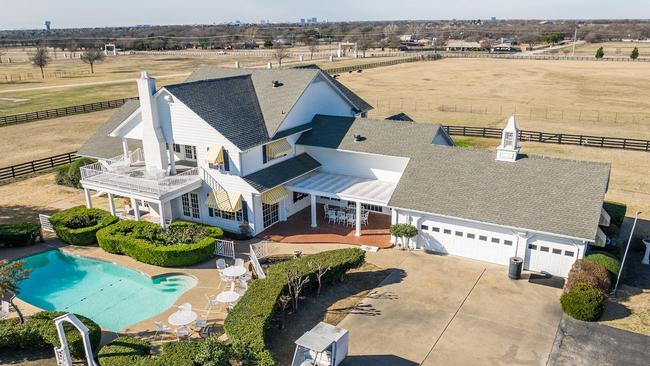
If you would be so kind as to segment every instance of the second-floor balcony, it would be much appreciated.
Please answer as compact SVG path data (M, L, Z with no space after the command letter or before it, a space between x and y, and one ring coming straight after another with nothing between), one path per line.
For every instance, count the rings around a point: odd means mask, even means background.
M128 157L120 156L111 159L101 160L97 162L80 168L82 185L101 190L102 188L119 192L135 194L159 199L164 196L182 191L189 191L200 187L202 181L198 167L187 166L176 163L178 174L170 175L164 170L147 169L143 157L142 150L138 149L130 152Z

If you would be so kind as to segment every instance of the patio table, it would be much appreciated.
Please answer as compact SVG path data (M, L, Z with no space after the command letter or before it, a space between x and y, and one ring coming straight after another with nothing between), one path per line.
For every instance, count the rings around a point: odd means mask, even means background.
M175 326L185 326L192 323L196 320L198 316L196 312L192 311L184 311L180 310L175 312L168 317L168 324Z
M238 300L240 296L237 292L233 291L223 291L217 295L217 299L219 302L226 303L232 303Z
M245 274L246 273L246 269L242 266L231 266L222 270L222 275L228 277L233 277L231 278L239 277Z

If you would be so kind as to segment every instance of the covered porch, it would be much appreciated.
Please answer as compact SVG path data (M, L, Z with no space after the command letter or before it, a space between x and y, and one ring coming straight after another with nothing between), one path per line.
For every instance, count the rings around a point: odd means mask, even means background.
M381 248L391 248L389 228L391 220L391 216L370 211L367 225L361 226L361 235L356 235L356 226L347 226L328 222L326 218L323 204L317 204L316 210L317 222L316 228L311 226L312 220L310 206L291 216L285 221L275 224L257 236L264 240L285 243L332 243L375 246Z

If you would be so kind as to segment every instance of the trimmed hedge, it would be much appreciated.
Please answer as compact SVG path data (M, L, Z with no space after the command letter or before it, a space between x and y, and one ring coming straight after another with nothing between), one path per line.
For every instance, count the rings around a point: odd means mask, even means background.
M560 300L563 311L568 315L576 319L586 321L595 321L599 319L603 312L604 308L604 295L597 289L584 283L576 283L571 290L563 294Z
M291 271L300 276L306 276L315 277L315 266L309 266L310 263L316 264L321 263L332 268L325 275L323 282L328 283L341 278L348 270L358 267L364 262L365 252L357 248L351 248L328 251L302 257L275 265L268 269L267 278L253 281L246 292L226 317L224 327L232 343L234 350L245 358L250 364L267 366L276 364L265 343L265 331L269 325L272 318L278 308L278 300L281 295L287 293L287 283L286 272ZM312 286L316 281L311 281Z
M620 270L620 261L612 255L608 253L596 252L588 255L583 260L594 262L606 268L610 275L610 278L613 279L617 277Z
M148 359L148 355L150 354L151 346L149 342L145 340L132 337L123 336L115 339L103 347L98 354L98 360L101 366L143 366Z
M167 244L157 241L157 237L165 234L158 224L143 221L124 220L97 231L97 240L101 248L107 252L115 254L124 254L144 263L165 267L186 266L206 261L214 256L214 240L222 237L223 231L219 228L183 221L173 222L168 229L168 233L172 233L177 229L177 231L185 230L190 232L194 230L205 230L208 236L193 243Z
M602 294L607 294L611 287L611 280L609 272L605 267L598 263L584 259L580 259L575 261L568 275L565 287L565 291L570 291L575 286L580 283L586 284L599 290Z
M17 247L31 245L35 243L38 237L42 242L43 238L40 223L24 222L26 223L8 224L0 224L0 246L9 247Z
M606 201L603 203L603 207L608 214L609 214L611 218L611 222L617 226L621 226L624 220L627 208L626 204L612 201Z
M49 219L56 233L61 239L67 243L75 245L92 245L97 243L96 235L97 231L118 221L118 217L112 215L108 212L100 209L89 209L83 206L78 206L55 213Z
M56 329L53 319L65 314L65 312L40 312L26 319L25 323L21 324L17 318L0 321L0 350L11 350L16 348L27 349L42 349L60 346ZM71 324L65 323L64 327L71 355L75 358L82 360L85 356L81 334ZM77 316L89 329L89 336L93 350L97 349L99 345L101 337L101 330L100 326L88 318L78 315Z
M73 162L55 168L55 184L76 188L82 188L80 183L81 177L80 171L80 167L93 163L95 161L89 158L83 157Z

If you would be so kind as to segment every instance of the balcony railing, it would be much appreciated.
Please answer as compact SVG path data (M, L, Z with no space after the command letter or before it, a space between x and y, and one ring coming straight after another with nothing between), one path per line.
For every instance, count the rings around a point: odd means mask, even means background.
M142 154L137 150L130 153L128 160L122 157L118 157L97 162L80 168L81 177L83 182L92 183L114 188L130 192L160 196L201 180L199 173L199 168L193 168L178 174L170 176L161 171L157 172L148 171L141 161Z

